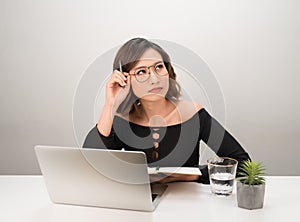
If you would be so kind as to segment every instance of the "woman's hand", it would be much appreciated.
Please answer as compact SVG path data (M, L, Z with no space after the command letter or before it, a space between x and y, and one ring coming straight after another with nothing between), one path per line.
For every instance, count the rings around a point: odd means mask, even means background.
M156 183L160 183L164 184L165 183L176 182L191 181L195 181L199 179L199 175L198 175L183 174L175 173L168 175L160 173L156 174L150 175L150 180L151 184L152 182Z
M111 132L114 115L119 106L124 100L128 94L130 89L130 76L128 73L115 70L110 78L106 83L106 99L104 107L103 107L101 115L97 124L97 128L100 133L105 136L109 136Z
M117 109L118 107L124 100L128 94L130 89L130 76L129 74L125 72L121 72L117 70L115 70L112 74L111 78L107 81L106 86L106 103L107 105L115 107Z

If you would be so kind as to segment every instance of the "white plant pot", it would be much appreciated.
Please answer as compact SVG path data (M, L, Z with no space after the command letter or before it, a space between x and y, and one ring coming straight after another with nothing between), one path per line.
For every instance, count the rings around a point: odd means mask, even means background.
M247 209L258 209L263 208L265 192L265 183L260 185L248 185L244 184L239 181L237 181L237 197L238 207L244 208Z

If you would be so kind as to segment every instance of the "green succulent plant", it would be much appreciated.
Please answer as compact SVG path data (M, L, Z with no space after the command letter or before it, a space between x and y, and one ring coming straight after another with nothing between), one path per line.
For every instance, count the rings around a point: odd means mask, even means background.
M255 161L247 160L242 163L240 170L242 171L237 174L240 176L242 176L238 179L241 183L245 184L250 185L257 185L264 184L265 182L265 178L262 176L265 175L265 168L262 164Z

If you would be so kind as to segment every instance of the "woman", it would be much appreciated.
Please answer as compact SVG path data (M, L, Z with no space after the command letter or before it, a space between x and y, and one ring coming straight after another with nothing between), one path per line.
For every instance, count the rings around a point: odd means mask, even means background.
M114 61L112 74L106 85L106 100L98 123L88 134L84 143L83 147L102 148L103 144L109 149L121 149L145 152L149 166L180 166L198 167L199 159L199 142L202 140L220 156L225 156L237 159L240 165L243 160L251 159L238 142L199 104L188 101L179 100L180 88L176 80L176 76L168 55L159 45L142 38L134 38L125 43L119 50ZM202 176L174 174L159 180L163 183L178 181L195 181L205 183L209 183L207 167L201 169Z

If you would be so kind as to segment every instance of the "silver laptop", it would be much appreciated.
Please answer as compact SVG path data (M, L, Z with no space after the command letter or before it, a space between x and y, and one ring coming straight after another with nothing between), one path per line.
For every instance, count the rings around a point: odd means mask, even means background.
M150 185L145 154L143 152L121 151L102 149L93 149L69 147L45 146L35 146L36 155L39 163L50 198L54 203L113 208L146 211L153 211L159 202L167 186L158 184L154 185Z

